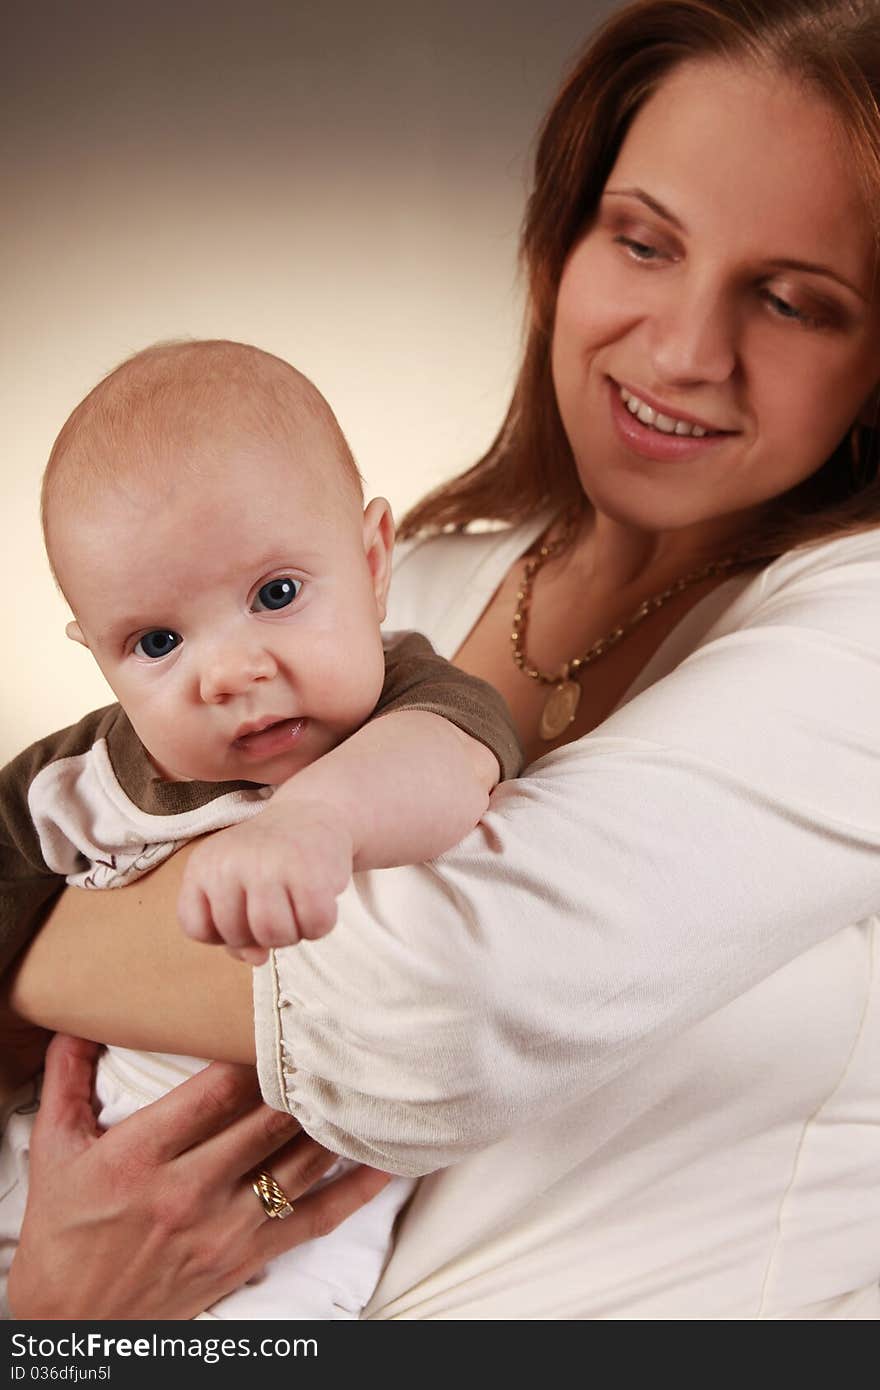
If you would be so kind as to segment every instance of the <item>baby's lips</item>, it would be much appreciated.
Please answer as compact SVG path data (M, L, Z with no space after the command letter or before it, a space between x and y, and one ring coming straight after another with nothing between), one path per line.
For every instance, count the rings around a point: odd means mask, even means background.
M299 740L308 722L305 718L283 718L252 728L252 732L247 732L237 735L232 745L238 752L256 760L264 760L286 752L293 748Z

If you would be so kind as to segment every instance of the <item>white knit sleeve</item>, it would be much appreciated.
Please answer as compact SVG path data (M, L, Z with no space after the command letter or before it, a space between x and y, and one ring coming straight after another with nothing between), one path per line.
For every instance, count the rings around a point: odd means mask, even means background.
M256 976L258 1054L264 1092L269 1102L296 1114L310 1134L341 1154L416 1175L437 1168L601 1086L669 1037L717 1009L825 937L880 910L880 551L876 536L819 548L769 572L739 626L714 637L587 737L546 757L519 780L499 787L484 822L457 848L433 864L360 874L341 901L340 926L324 941L279 952Z

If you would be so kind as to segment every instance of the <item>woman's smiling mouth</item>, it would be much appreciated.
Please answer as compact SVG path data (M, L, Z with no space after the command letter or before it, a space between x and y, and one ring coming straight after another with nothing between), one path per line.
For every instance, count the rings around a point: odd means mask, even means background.
M675 434L681 436L703 437L707 434L721 432L683 417L665 414L650 405L641 397L630 391L625 386L620 386L621 399L631 414L635 415L641 423L667 434Z
M664 461L684 460L692 458L731 437L737 432L714 428L710 423L691 416L680 416L662 409L613 379L608 378L612 419L619 437L626 446L644 457Z

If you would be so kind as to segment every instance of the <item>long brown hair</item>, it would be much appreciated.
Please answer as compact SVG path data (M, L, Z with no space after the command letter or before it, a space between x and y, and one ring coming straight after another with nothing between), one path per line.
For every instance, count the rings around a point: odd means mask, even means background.
M598 31L561 90L541 129L536 154L534 184L526 212L520 249L529 288L524 356L508 413L488 452L465 473L436 489L407 513L399 531L404 537L426 529L461 528L476 519L520 523L542 507L589 509L558 411L550 372L550 351L557 292L565 260L589 224L634 114L673 68L687 60L719 58L767 64L814 87L839 113L880 245L880 0L637 0L609 19ZM775 502L747 547L758 558L769 558L800 544L880 524L880 428L856 425L817 472Z

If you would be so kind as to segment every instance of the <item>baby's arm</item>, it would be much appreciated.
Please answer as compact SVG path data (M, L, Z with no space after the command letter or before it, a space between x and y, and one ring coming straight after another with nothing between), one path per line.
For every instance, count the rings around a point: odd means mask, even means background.
M433 859L459 842L478 822L489 805L489 797L500 776L499 761L489 748L437 714L413 709L392 712L365 725L353 736L279 788L269 808L299 820L302 807L324 807L352 840L352 870L388 867Z
M421 862L446 852L478 823L500 776L513 776L519 769L519 749L507 710L496 691L441 661L423 639L410 634L388 652L388 678L375 717L343 743L284 784L260 816L208 840L191 856L180 897L179 914L186 933L198 941L223 942L254 963L266 958L267 948L322 936L336 923L336 900L349 881L352 871Z

